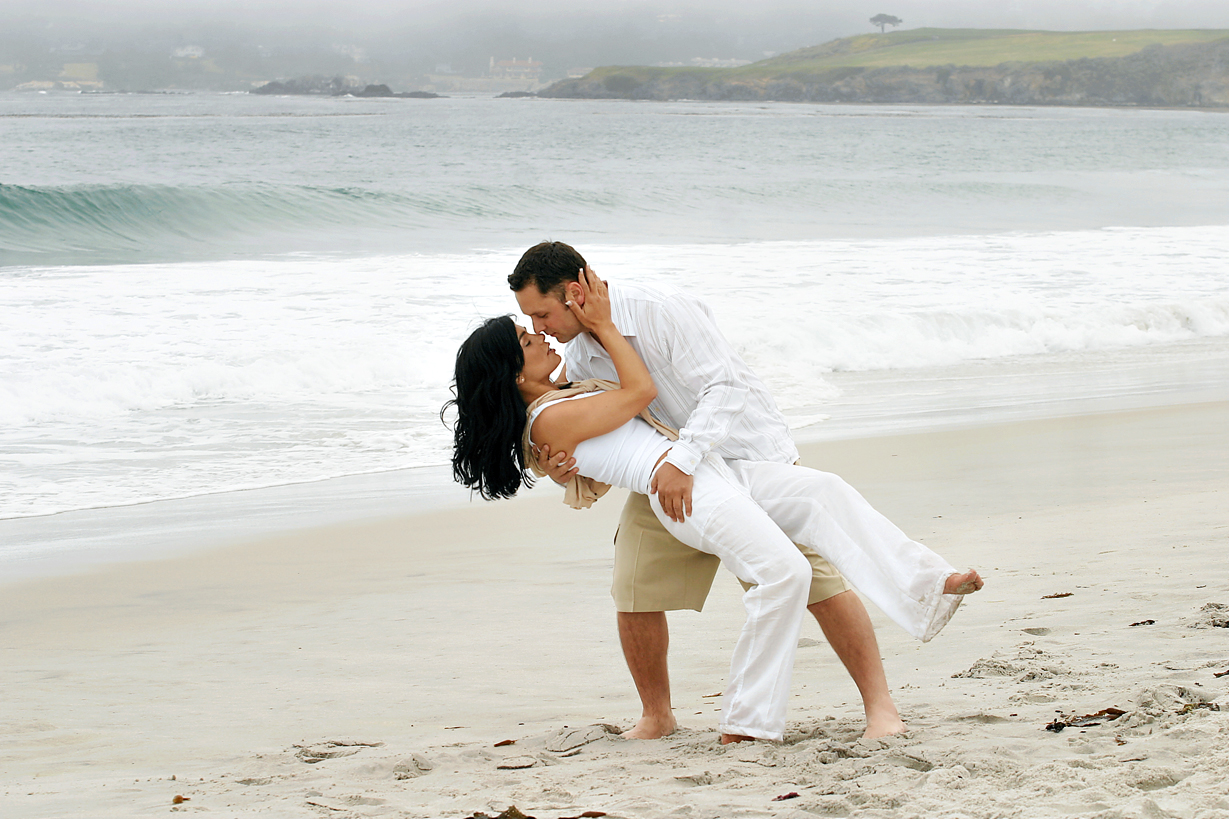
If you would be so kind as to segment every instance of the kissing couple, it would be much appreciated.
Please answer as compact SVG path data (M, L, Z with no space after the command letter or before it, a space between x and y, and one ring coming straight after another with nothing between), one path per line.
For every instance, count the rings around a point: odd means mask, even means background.
M511 497L537 473L566 486L565 502L584 509L614 485L630 491L615 539L614 595L622 648L642 703L642 718L623 736L653 740L676 730L669 690L666 610L701 609L719 562L742 582L746 620L734 648L719 726L722 743L782 739L796 649L804 614L810 611L861 691L870 739L906 730L889 693L871 621L853 586L910 635L927 642L951 619L964 596L983 587L977 571L960 572L932 550L910 539L838 476L802 466L786 422L766 388L721 334L707 304L672 287L601 281L574 247L548 241L527 250L508 279L521 310L532 322L532 329L518 326L507 315L486 320L459 347L454 374L453 477L487 499ZM546 341L547 334L563 345L565 360Z

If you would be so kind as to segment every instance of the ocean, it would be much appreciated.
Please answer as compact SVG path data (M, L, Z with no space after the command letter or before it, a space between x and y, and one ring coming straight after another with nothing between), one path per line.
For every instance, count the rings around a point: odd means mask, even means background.
M457 344L481 318L517 309L504 280L524 248L548 238L573 243L605 279L672 283L709 301L728 337L772 388L801 441L1229 397L1229 115L1203 111L500 99L374 100L209 94L99 95L0 93L0 576L56 552L80 562L132 538L133 516L150 518L149 555L191 532L165 521L235 518L233 536L268 525L321 520L306 509L352 491L355 501L336 514L392 515L428 498L466 499L447 483L448 432L439 417Z

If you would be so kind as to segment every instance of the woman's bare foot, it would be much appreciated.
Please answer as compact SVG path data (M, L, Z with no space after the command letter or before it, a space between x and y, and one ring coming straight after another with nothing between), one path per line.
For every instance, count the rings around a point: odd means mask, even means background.
M672 714L667 717L658 717L642 716L633 728L623 733L623 737L631 739L658 739L672 734L677 728L677 723Z
M953 574L948 577L945 583L944 594L966 595L977 591L984 587L984 582L980 575L974 570L967 571L969 572Z
M747 735L722 734L720 738L721 745L726 745L744 742L755 741L755 738Z

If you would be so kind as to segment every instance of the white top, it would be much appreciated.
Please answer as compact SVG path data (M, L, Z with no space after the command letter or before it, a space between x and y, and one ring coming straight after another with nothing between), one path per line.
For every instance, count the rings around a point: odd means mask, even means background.
M635 417L620 427L606 434L585 440L578 444L572 452L579 474L604 483L648 495L653 469L661 455L672 446L672 442L639 417ZM557 403L600 395L600 391L569 396L539 405L530 416L527 422L530 428L545 408Z
M659 393L649 408L655 418L679 430L679 437L665 460L691 475L701 459L711 451L722 458L793 463L800 457L785 420L766 387L722 335L706 303L668 285L649 286L625 283L609 284L613 321L645 362ZM565 346L566 375L571 380L598 378L618 380L612 359L590 334L583 332Z

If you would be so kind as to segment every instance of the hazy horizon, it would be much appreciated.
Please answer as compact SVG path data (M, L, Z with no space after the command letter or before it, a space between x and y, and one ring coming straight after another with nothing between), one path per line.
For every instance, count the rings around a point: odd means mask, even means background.
M872 5L841 1L821 4L782 0L754 4L611 0L596 8L549 0L509 5L480 0L390 3L379 0L356 0L343 6L318 0L244 3L232 0L170 2L75 0L7 0L0 8L0 87L15 87L25 81L71 77L66 64L97 65L76 79L104 79L111 87L249 87L254 82L307 74L355 74L367 81L412 84L433 73L481 76L492 59L531 58L543 63L542 80L555 79L579 68L600 65L682 63L699 58L750 61L852 35L876 32L869 18L885 12L903 20L897 31L922 27L1081 30L1148 28L1229 28L1229 5L1208 0L1111 2L1013 1L991 5L965 0L893 0ZM199 65L170 65L187 48Z

